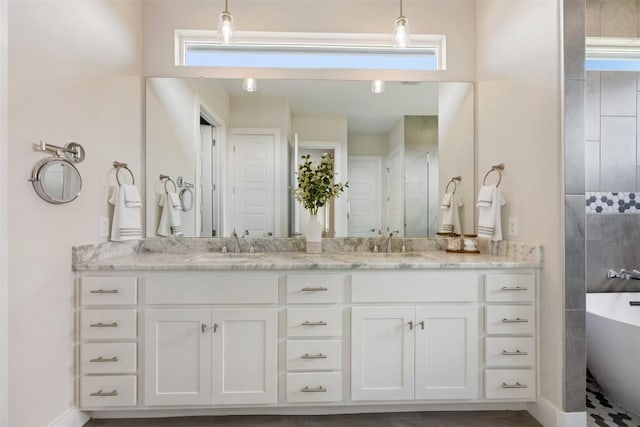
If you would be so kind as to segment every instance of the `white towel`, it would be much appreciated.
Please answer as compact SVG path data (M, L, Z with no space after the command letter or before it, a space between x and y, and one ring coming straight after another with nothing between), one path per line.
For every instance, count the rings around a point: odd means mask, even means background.
M442 215L442 219L441 232L462 234L462 226L461 228L459 209L463 204L463 203L455 193L446 193L443 197L441 205Z
M118 185L112 189L111 195L108 202L114 205L110 241L121 241L142 239L141 214L141 202L137 205L129 206L126 204L125 197L126 191L123 185ZM129 190L133 196L133 191L138 194L137 189L133 186L128 186L134 188Z
M479 209L478 220L478 229L477 233L478 237L487 238L494 241L502 240L501 219L501 207L506 203L503 198L499 189L494 185L490 186L483 186L479 192L477 205ZM492 196L488 202L486 199L486 193L490 191ZM482 194L483 200L480 199Z
M123 183L122 188L124 191L124 202L126 207L141 207L142 203L141 198L137 189L134 185L124 184Z
M175 236L183 236L183 228L181 222L181 217L180 213L181 209L179 199L176 193L166 193L161 196L159 204L162 208L157 234L164 237Z

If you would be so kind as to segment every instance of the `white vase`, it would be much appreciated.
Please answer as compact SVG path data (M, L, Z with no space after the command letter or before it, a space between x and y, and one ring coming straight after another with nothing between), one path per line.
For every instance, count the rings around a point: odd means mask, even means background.
M317 215L310 215L309 220L306 227L306 253L322 253L322 225L319 221Z

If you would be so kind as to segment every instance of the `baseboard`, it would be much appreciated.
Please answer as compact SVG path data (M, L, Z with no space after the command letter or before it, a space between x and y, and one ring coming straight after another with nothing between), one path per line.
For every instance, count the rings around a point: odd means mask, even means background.
M55 420L48 425L48 427L81 427L89 421L90 417L85 413L81 411L77 408L73 407L68 410L63 414Z
M563 412L546 399L541 397L536 403L531 403L527 405L528 412L539 422L545 427L583 427L587 425L587 412Z

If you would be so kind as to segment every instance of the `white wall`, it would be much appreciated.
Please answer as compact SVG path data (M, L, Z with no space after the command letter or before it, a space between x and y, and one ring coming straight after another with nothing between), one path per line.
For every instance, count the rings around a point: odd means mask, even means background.
M519 218L519 234L517 240L535 242L544 246L544 266L542 271L540 299L541 315L541 395L557 408L562 409L563 359L563 235L561 104L561 60L560 9L562 2L558 0L479 0L477 30L477 134L477 167L476 182L480 183L484 174L493 164L504 162L506 166L501 186L507 202L502 211L503 231L510 216Z
M7 65L8 59L7 41L8 31L8 0L0 0L0 427L8 427L8 299L8 199L7 195L8 185L8 113L7 109L8 99L7 95L8 83Z
M9 425L18 427L47 426L73 406L74 350L74 288L71 264L71 246L105 240L98 237L99 217L107 215L107 187L113 176L112 160L128 161L139 182L142 176L141 148L142 94L142 7L138 0L73 0L47 1L11 0L9 4L9 144L8 199L2 205L10 207L9 226L9 368ZM33 165L46 154L33 151L32 144L40 139L56 145L75 140L84 145L87 160L77 166L84 180L82 193L76 201L66 205L49 205L38 197L27 180Z

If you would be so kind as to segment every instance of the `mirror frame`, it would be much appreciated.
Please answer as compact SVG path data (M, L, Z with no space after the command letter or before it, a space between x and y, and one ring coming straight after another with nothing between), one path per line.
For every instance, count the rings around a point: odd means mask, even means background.
M81 192L82 188L82 178L80 173L73 163L63 158L55 156L43 159L36 163L32 171L31 181L34 189L40 198L49 203L54 204L64 204L69 203L77 199ZM60 163L63 165L70 167L77 177L79 187L77 192L68 200L62 200L55 198L48 193L45 185L46 175L46 171L56 163Z

